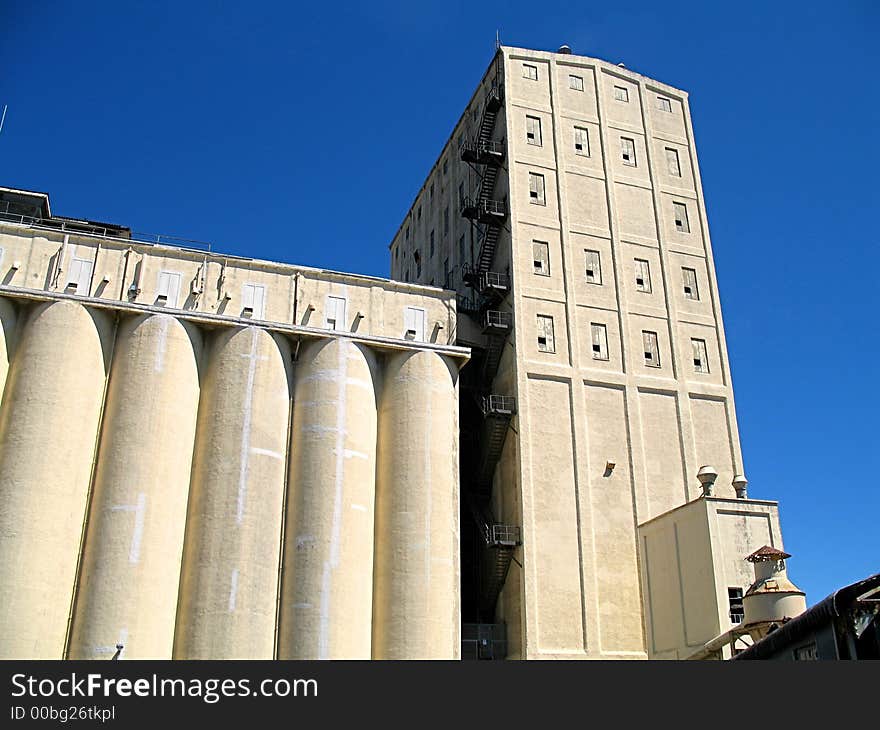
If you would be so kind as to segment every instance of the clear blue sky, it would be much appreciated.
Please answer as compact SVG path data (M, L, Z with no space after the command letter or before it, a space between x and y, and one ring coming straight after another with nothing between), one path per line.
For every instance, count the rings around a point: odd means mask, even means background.
M836 588L880 570L878 448L878 223L880 7L874 0L824 2L465 2L278 3L168 2L0 2L0 103L10 107L0 139L0 184L50 192L54 212L126 224L139 231L169 233L212 242L220 251L376 275L388 275L387 244L491 58L496 28L505 44L553 50L566 42L578 53L605 58L689 91L726 325L746 469L752 497L779 500L791 575L814 603Z

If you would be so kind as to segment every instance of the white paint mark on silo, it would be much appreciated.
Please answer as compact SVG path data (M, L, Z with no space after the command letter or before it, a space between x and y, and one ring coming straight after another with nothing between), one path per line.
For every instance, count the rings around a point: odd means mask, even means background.
M230 584L230 589L228 603L228 611L231 613L235 611L238 588L239 570L236 568L231 571Z
M137 504L135 508L135 520L129 555L129 563L136 564L140 561L141 544L143 536L145 520L146 500L146 494L142 492L138 494Z
M329 654L330 602L332 572L338 567L339 561L343 484L345 463L344 446L346 431L347 382L348 356L351 344L349 340L341 339L337 346L338 367L336 371L337 391L337 424L335 452L336 456L333 513L331 527L331 539L329 560L325 561L323 568L321 595L319 642L318 658L326 659Z
M241 524L244 515L247 486L248 456L249 457L254 384L257 360L262 359L257 356L257 343L258 330L254 327L251 331L251 350L248 359L248 372L243 410L243 418L240 457L236 520L237 524Z
M280 460L284 460L284 455L278 452L273 450L256 447L251 447L250 451L252 454L261 455Z
M167 347L167 340L169 324L172 319L166 315L157 315L159 319L159 328L158 337L155 350L155 357L154 370L161 373L164 369L164 364Z

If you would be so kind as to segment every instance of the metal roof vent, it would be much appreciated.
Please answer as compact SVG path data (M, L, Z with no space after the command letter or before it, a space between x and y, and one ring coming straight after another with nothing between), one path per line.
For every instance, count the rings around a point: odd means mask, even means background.
M557 53L562 54L572 54L571 47L565 44L560 46L557 52Z

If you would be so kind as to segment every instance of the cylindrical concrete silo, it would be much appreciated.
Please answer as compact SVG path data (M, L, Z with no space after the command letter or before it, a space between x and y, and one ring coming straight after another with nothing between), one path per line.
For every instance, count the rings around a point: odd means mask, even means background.
M61 659L63 655L106 379L105 361L112 342L112 323L99 313L67 300L35 306L25 322L10 368L0 420L0 620L0 657Z
M198 331L172 316L164 314L135 316L120 323L111 371L97 467L80 570L69 649L70 658L110 658L118 642L124 645L124 658L171 659L190 476L199 397L199 370L200 337Z
M313 343L300 352L295 377L294 409L290 467L290 489L287 506L279 629L279 657L285 659L370 659L371 652L372 592L377 416L375 361L371 351L344 338Z
M373 659L451 659L460 656L458 533L459 518L456 369L437 353L422 351L392 355L387 362L379 416L373 634Z
M0 298L0 399L2 397L11 359L14 351L14 344L16 336L16 322L17 318L15 310L11 302L4 298Z
M273 659L274 651L281 533L290 404L289 349L286 341L256 327L222 330L213 339L201 397L186 533L173 657L184 659Z

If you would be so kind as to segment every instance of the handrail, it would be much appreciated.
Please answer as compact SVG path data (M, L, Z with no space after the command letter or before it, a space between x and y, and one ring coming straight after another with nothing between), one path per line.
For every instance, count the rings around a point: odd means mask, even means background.
M483 396L481 402L482 410L484 415L495 414L502 414L506 415L515 413L516 404L515 397L504 395L492 394L487 396Z
M496 523L494 524L484 524L484 537L488 545L499 544L521 545L521 528L515 525L501 524Z
M162 234L145 233L132 231L127 237L115 235L125 227L119 226L102 226L92 223L60 218L46 218L9 213L9 201L6 201L6 212L0 211L0 220L44 230L58 231L66 233L98 236L104 238L118 241L142 243L150 245L159 245L180 248L196 248L210 252L212 243Z
M483 323L485 327L493 326L498 327L510 327L512 323L512 315L510 312L506 312L495 310L488 310L485 314Z

